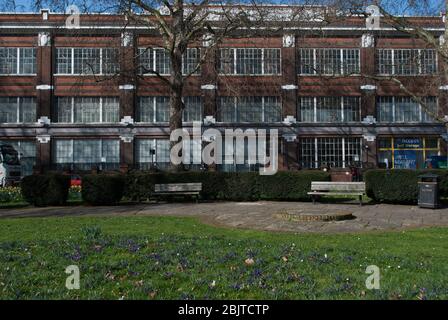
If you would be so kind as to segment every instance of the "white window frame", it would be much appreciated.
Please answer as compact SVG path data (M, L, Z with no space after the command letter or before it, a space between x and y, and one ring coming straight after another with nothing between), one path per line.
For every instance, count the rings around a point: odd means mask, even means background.
M377 49L376 54L378 58L376 62L374 62L378 64L377 69L377 76L389 76L393 75L400 76L424 76L437 75L438 71L438 55L436 49L424 49L410 48L390 49L386 48ZM418 72L416 73L405 74L401 73L397 73L395 61L395 51L417 51L419 60L418 65ZM434 51L434 60L435 66L434 73L423 73L422 54L425 51ZM380 73L380 66L382 62L384 55L380 54L385 51L390 51L391 54L392 72L391 74L387 73Z
M318 169L319 167L319 160L318 139L324 139L328 138L335 139L341 139L341 148L342 164L342 168L346 168L347 166L346 151L346 138L344 137L305 137L301 139L310 139L314 140L314 159L313 164L310 168ZM358 137L351 137L347 139L358 139L359 141L359 150L360 152L359 157L359 161L361 161L363 154L363 145L362 138ZM302 152L303 150L301 146L300 153L300 157L302 157Z
M300 66L301 59L298 59L299 68L298 69L298 75L301 76L340 76L338 75L345 76L361 76L361 52L359 48L299 48L299 56L301 56L302 50L312 50L313 66L313 73L302 73L302 69ZM318 66L317 51L319 50L327 51L336 50L340 50L340 74L318 73ZM357 62L359 71L358 73L346 74L346 67L344 63L345 52L349 51L357 51L358 55Z
M263 99L262 100L261 111L262 112L261 117L261 121L260 123L266 123L265 120L265 109L266 99L269 98L274 97L278 98L280 104L280 108L282 111L282 106L283 108L281 97L277 96L261 96L263 97L257 96L253 96L259 98ZM243 122L239 121L238 104L238 99L242 97L226 97L222 96L224 97L219 97L220 99L223 98L233 98L233 110L234 114L233 115L235 120L237 121L233 123L257 123L259 122ZM218 122L223 123L227 123L222 121L221 122L222 117L221 112L219 115L220 121ZM268 122L271 123L277 123L281 122L281 110L280 113L280 117L279 121L275 122ZM247 96L250 97L252 96Z
M57 54L57 50L60 49L70 49L70 55L71 73L58 73L58 67L56 64L56 71L55 76L103 76L112 75L115 73L103 73L103 50L108 49L116 49L114 48L108 48L88 47L57 47L56 50L56 60L58 59ZM75 57L74 53L75 49L82 49L80 50L89 49L99 49L100 51L99 68L100 72L98 73L87 74L83 73L75 73ZM119 67L119 63L117 60L117 73L119 73L120 65Z
M37 55L36 48L34 47L1 47L1 49L16 49L16 72L14 73L1 73L0 76L35 76L37 75ZM36 71L35 73L21 73L20 70L20 66L21 58L20 53L22 49L33 49L35 55L34 64L34 68Z
M119 98L114 96L112 97L84 97L87 98L99 98L99 107L100 121L98 122L75 122L75 99L78 98L84 98L82 97L57 97L58 99L61 98L70 98L71 106L70 122L57 122L60 123L83 124L89 125L90 124L111 123L118 123L119 121L119 116L117 122L104 122L103 115L104 114L103 109L103 99L110 98L116 98L118 103L118 112L119 114L120 110ZM59 101L57 101L57 112L59 112Z
M400 98L404 98L406 97L396 96L378 96L376 103L377 105L377 116L380 123L432 123L424 121L424 114L425 112L421 104L420 104L416 101L411 98L413 97L407 97L405 98L410 98L411 102L418 104L419 121L403 121L397 122L396 111L397 99ZM378 115L380 108L380 103L379 101L383 98L391 98L392 104L392 121L381 121L381 118L379 114ZM439 109L439 100L437 97L431 96L427 96L429 97L423 97L423 99L428 98L435 98L436 110L435 112L437 113Z
M339 98L340 112L340 121L336 123L357 123L361 121L361 100L362 98L358 96L338 96L335 98ZM305 123L328 123L330 122L317 121L318 101L319 98L324 98L327 96L318 97L320 96L309 97L311 96L305 96L303 97L299 97L297 114L300 115L300 122ZM346 122L345 119L345 112L346 108L345 103L345 98L351 97L358 98L358 111L357 109L359 121L354 121ZM302 120L301 105L302 107L302 98L310 98L313 102L313 122L306 122Z
M229 50L233 56L233 73L224 73L218 70L218 75L225 76L282 76L282 52L281 48L255 48L251 47L251 48L226 47L222 47L218 50ZM238 59L237 50L261 50L261 74L247 73L238 73L237 68L237 63ZM265 50L277 50L279 53L279 73L265 73L266 68L265 67L266 62L265 59ZM219 57L222 55L220 53Z

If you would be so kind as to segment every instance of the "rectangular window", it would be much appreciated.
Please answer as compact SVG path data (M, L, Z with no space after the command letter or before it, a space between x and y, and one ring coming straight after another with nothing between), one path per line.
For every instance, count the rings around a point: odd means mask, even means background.
M183 121L185 122L202 121L202 97L185 97L184 100L185 109L183 111Z
M141 74L148 74L171 75L171 61L170 56L168 51L162 48L139 48L139 68ZM190 57L194 56L192 53Z
M198 48L188 48L186 52L183 56L183 73L184 75L188 75L192 74L196 75L200 74L201 68L200 69L201 56L200 49Z
M411 97L377 97L377 117L379 122L401 123L418 122L434 122L437 115L437 97L422 97L422 104L420 104Z
M0 123L32 123L36 122L36 99L33 97L0 97Z
M219 106L219 110L221 122L239 122L262 123L281 122L281 102L279 97L220 97Z
M139 97L138 114L138 122L146 122L150 123L159 122L169 122L169 97Z
M148 169L152 167L157 167L161 169L167 168L170 163L170 141L167 139L136 139L136 161L139 165L140 169Z
M320 138L304 138L300 139L300 161L303 168L316 168L327 167L343 168L360 163L362 158L362 139L354 137L345 138L333 137L324 137Z
M446 157L441 154L439 139L435 137L383 137L378 139L378 162L383 168L398 169L413 169L438 168L438 165L445 166L446 164ZM438 156L438 158L430 162L432 156Z
M346 96L344 97L301 97L299 103L299 108L298 113L301 117L301 122L360 122L360 97L352 97Z
M381 75L429 75L437 73L437 54L435 50L431 49L379 49L376 53L376 57L377 73Z
M298 73L304 75L351 75L360 73L360 53L359 49L318 49L304 48L298 50L298 59L299 63L298 68Z
M281 51L277 48L266 49L250 48L221 48L219 56L219 74L250 75L277 75L281 74Z
M33 174L33 168L36 163L36 144L34 141L20 140L0 140L0 143L10 145L17 151L20 161L22 176L27 176Z
M119 54L118 49L114 48L56 48L56 66L57 74L92 75L100 75L104 74L111 75L115 74L119 72Z
M119 122L119 99L116 97L57 97L57 118L59 123L112 123Z
M89 170L94 166L101 166L104 168L116 168L120 161L120 154L119 150L120 146L120 141L117 139L58 139L54 141L54 151L53 160L55 164L62 167L67 166L82 170Z
M36 74L36 48L4 48L0 48L0 74L7 75L19 74L20 75L32 75Z

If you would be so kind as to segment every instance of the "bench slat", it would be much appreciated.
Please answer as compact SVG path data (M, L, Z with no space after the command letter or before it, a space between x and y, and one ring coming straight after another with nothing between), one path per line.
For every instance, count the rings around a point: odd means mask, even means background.
M314 191L334 191L355 192L365 192L365 183L363 182L355 182L351 183L347 182L312 182L311 186L311 190Z
M156 193L160 193L164 192L167 193L171 193L194 192L198 192L202 191L202 183L180 183L178 184L156 184L154 188L154 189Z

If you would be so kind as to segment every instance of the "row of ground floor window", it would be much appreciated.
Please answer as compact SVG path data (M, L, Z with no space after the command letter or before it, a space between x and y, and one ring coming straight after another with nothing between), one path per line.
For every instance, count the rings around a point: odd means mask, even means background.
M118 97L57 97L52 117L52 122L67 123L116 123L120 121L119 101ZM217 121L224 122L278 123L282 121L282 103L280 97L219 97L217 108ZM299 121L307 123L330 122L361 122L361 98L353 96L344 97L300 97L297 109L297 117ZM377 108L376 117L378 122L393 123L420 122L432 122L437 111L437 97L424 97L421 105L409 97L382 97L377 97ZM31 97L0 97L0 123L36 123L36 99ZM169 97L148 97L138 97L135 115L136 122L151 123L161 123L169 121ZM204 117L204 111L202 97L184 97L185 108L182 117L185 122L201 121Z
M299 139L296 145L297 159L288 161L289 166L293 168L304 168L316 169L328 167L333 168L346 168L352 166L361 167L366 165L363 154L376 152L368 149L362 137L305 137ZM51 143L51 160L53 169L78 171L91 170L94 166L106 170L114 170L120 168L120 140L112 138L102 139L60 139L54 138ZM441 139L437 137L379 137L377 141L376 156L378 166L383 168L408 169L426 168L431 157L442 155L441 146ZM168 139L158 139L136 138L133 142L134 157L135 167L145 170L155 167L162 169L166 168L170 163L170 143ZM258 162L248 155L249 146L246 139L243 147L234 142L233 146L223 146L223 155L227 155L217 167L219 171L251 171L258 170ZM20 157L24 175L32 174L37 158L36 148L38 144L31 140L0 140L4 144L11 144L18 152ZM184 161L190 169L195 170L203 168L195 159L199 159L203 146L192 139L183 154ZM244 163L236 161L237 150L244 153ZM285 152L285 147L281 145L279 150L280 156ZM271 153L267 144L267 154Z

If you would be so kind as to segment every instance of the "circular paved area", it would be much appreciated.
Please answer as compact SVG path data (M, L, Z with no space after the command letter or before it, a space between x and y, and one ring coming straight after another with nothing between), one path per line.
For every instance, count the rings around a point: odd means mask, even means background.
M397 230L411 228L434 226L448 226L448 209L433 210L429 209L421 209L416 206L380 205L366 205L362 207L350 204L322 204L261 201L263 202L239 203L232 202L194 203L171 203L149 204L109 207L89 207L85 206L63 207L10 209L0 209L0 218L25 217L70 216L128 216L187 216L200 218L203 222L214 225L228 227L276 231L324 233L364 232L382 230ZM278 218L278 213L288 210L299 210L303 212L314 212L319 211L323 214L335 212L350 212L357 218L352 220L326 222L318 221L309 222L289 221Z

